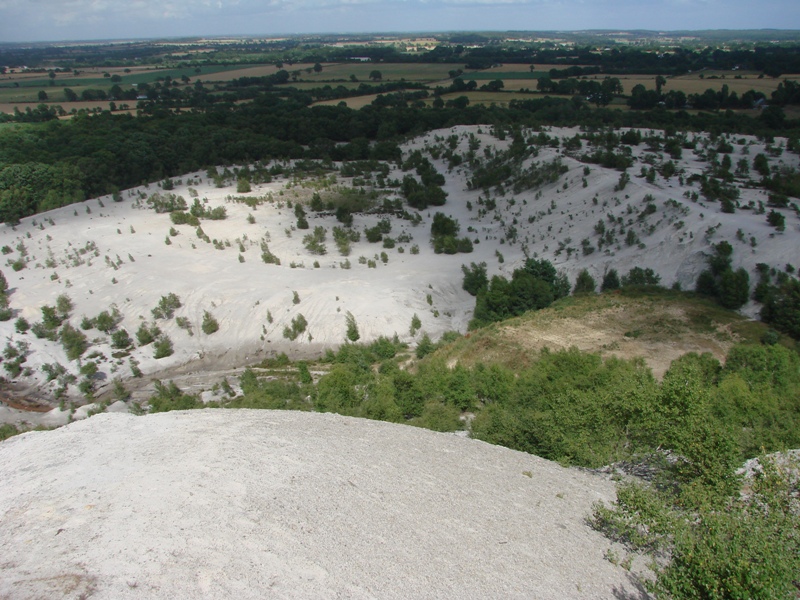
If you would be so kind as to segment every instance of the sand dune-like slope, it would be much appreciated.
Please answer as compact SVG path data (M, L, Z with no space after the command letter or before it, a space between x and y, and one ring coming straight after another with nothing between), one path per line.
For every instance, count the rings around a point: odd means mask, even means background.
M578 160L593 148L566 151L566 142L581 132L576 128L552 128L546 133L560 143L536 145L538 154L525 159L522 170L559 160L566 170L557 181L514 190L513 181L487 189L474 188L475 165L449 161L444 154L452 150L481 164L509 148L511 140L486 126L459 126L411 139L402 146L405 160L418 150L445 179L446 205L410 212L419 223L382 208L384 201L405 205L400 189L389 184L417 174L390 163L384 183L364 183L335 171L297 176L285 173L239 194L234 174L217 183L206 173L191 173L175 179L173 193L208 210L226 209L226 220L201 220L201 228L173 224L168 213L156 213L150 202L155 194L169 193L154 183L122 192L119 203L106 196L24 219L17 227L0 226L0 239L12 318L0 323L4 354L26 354L20 372L0 371L20 396L37 397L54 406L59 398L78 404L87 402L86 384L95 398L110 398L115 378L132 390L155 377L167 379L181 373L207 373L206 390L221 379L221 372L285 352L294 358L315 356L346 341L348 312L356 321L363 342L394 335L414 346L425 332L435 339L448 330L466 331L476 300L462 289L462 265L486 262L488 274L508 277L530 257L547 259L573 282L584 268L599 282L610 268L623 275L634 267L652 268L664 285L692 289L720 240L733 244L733 269L744 268L755 285L759 262L778 269L796 269L800 220L791 208L776 208L787 220L783 232L767 224L769 195L749 180L761 178L753 171L731 182L740 195L735 213L722 213L720 203L704 199L697 178L711 169L709 158L717 143L704 134L691 135L696 149L684 149L672 176L640 174L671 159L667 153L645 142L623 150L631 154L630 182L620 191L620 172ZM374 208L354 214L353 230L361 236L346 257L340 254L333 239L334 228L340 225L332 211L312 211L310 198L318 190L326 199L353 189L378 195ZM67 296L73 305L67 322L86 334L89 346L79 360L69 358L60 342L18 330L18 317L32 325L43 320L42 307L56 305L58 296ZM770 145L749 136L729 137L732 169L765 152L772 168L797 168L798 155L783 150L785 139ZM469 254L436 254L431 243L431 226L437 210L459 221L460 234L475 242ZM128 349L115 348L111 332L81 325L105 312L118 315L116 330L127 332L134 343ZM144 323L157 326L172 342L174 353L158 359L152 344L138 343L136 333ZM395 246L368 242L364 231L388 219ZM182 302L171 319L155 318L152 310L170 293ZM303 239L316 228L326 231L325 254L313 254ZM308 327L292 341L283 332L302 316ZM29 414L0 413L0 421L34 424ZM310 229L297 229L296 204L304 205ZM218 321L219 330L209 335L201 328L206 313ZM42 424L64 423L68 416L58 412ZM752 301L742 311L755 317L760 307ZM265 246L281 265L262 261ZM423 326L413 334L409 328L416 314ZM97 372L85 374L90 361Z
M144 416L102 414L54 431L27 433L0 444L0 565L0 598L180 599L185 598L594 598L639 597L626 572L602 557L610 543L584 523L594 501L614 499L613 484L595 475L564 468L543 459L458 436L328 414L217 409Z

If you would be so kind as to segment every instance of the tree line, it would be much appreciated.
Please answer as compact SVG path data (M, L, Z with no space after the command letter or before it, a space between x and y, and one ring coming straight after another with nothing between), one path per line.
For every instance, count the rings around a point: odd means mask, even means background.
M155 105L150 114L139 117L109 114L79 115L67 122L55 120L0 130L0 220L9 222L65 204L217 165L241 164L278 159L324 158L332 160L396 160L399 141L404 137L455 125L552 126L580 124L587 128L636 127L799 137L800 125L795 121L730 113L721 114L656 111L640 112L591 109L580 99L547 98L511 101L508 107L493 106L423 107L402 100L390 106L368 106L356 111L343 106L309 106L293 98L282 98L276 94L262 94L246 105L222 102L200 111L175 113Z

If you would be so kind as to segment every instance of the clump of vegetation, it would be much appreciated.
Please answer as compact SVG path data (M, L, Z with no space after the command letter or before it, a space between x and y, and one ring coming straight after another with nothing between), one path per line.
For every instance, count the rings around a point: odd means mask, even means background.
M587 269L582 269L577 276L575 285L573 289L573 294L579 294L594 293L596 290L596 283L593 277L589 273Z
M549 261L545 260L528 259L523 267L513 271L511 282L501 276L493 276L486 287L478 291L473 319L470 324L471 329L521 314L529 310L538 310L549 306L554 300L567 296L570 290L570 285L565 275L559 275ZM465 271L465 279L471 275L471 271Z
M11 424L7 424L3 423L5 424L0 425L0 441L3 441L9 438L22 432L15 425Z
M215 317L208 311L204 311L203 320L201 326L202 331L207 335L211 335L219 330L219 324Z
M157 306L151 310L154 318L159 319L171 319L174 315L175 310L176 310L182 306L180 299L175 293L170 293L165 296L162 296Z
M15 330L17 333L24 334L30 329L30 325L28 321L22 317L19 317L15 322Z
M327 249L325 243L327 236L326 230L321 226L316 226L313 231L313 232L304 236L303 241L304 246L311 254L318 255L323 255L327 253Z
M709 257L709 268L700 274L697 281L696 288L698 293L712 297L723 306L730 309L738 309L748 302L750 295L749 274L742 268L735 271L731 267L733 248L730 243L723 241L713 246L714 254Z
M625 275L621 278L621 287L630 287L634 286L638 287L647 286L658 286L660 282L661 277L650 268L634 267Z
M764 264L758 264L761 279L754 292L754 298L763 303L760 316L762 320L775 328L791 336L796 340L800 340L800 299L800 281L783 273L772 271ZM773 283L770 278L772 274L777 275L777 282Z
M171 356L174 352L173 344L171 340L168 336L162 334L153 342L154 354L154 359L159 359Z
M605 292L620 289L621 283L618 273L615 269L611 268L604 274L601 286L601 291Z
M88 342L86 337L80 330L76 329L68 323L65 323L59 333L59 338L69 360L75 360L81 357L88 347Z
M381 219L375 226L365 229L365 234L366 240L370 243L376 243L382 241L383 236L391 232L391 222L387 219Z
M187 209L187 204L184 198L173 193L164 194L157 192L148 197L146 204L157 213L172 213L176 211L183 211Z
M360 233L356 230L339 227L333 227L333 238L339 252L342 256L349 256L352 243L356 243L360 241Z
M460 238L457 237L460 227L458 221L447 216L438 211L434 216L431 227L431 238L435 253L455 254L460 252L467 253L472 252L473 245L470 239L466 237Z
M113 348L118 349L125 349L129 348L133 345L133 341L128 333L125 329L118 329L111 334L111 344Z
M418 359L422 359L430 354L436 349L435 345L427 333L423 333L422 337L418 343L415 351L415 355Z
M261 255L262 261L267 264L271 264L280 265L281 263L280 259L270 251L268 244L266 240L262 240L261 245L262 254Z
M154 323L149 325L146 323L142 323L136 333L136 337L137 341L140 346L145 346L155 341L162 333L159 327Z
M175 321L179 328L184 329L191 336L195 335L194 334L190 320L186 317L182 316L178 316Z
M477 296L478 293L488 288L487 266L484 261L479 264L471 263L469 269L464 265L461 267L464 274L462 288L473 296Z
M283 337L292 341L296 340L300 334L306 331L308 323L304 316L301 313L291 320L291 326L285 326L283 332Z
M16 378L22 373L22 365L27 362L27 358L30 353L28 342L19 341L15 344L7 343L2 355L4 368L11 378Z
M227 213L225 207L221 206L212 209L207 207L200 203L199 199L195 198L189 211L190 215L198 219L219 220L223 220L227 218Z
M421 320L415 312L412 317L409 332L412 337L416 335L417 332L421 329L422 325Z
M154 413L167 412L175 410L185 410L197 408L201 408L203 405L202 401L196 396L183 393L174 382L169 382L166 386L157 380L154 382L155 388L155 393L148 401L150 408L150 412Z
M347 311L346 316L346 339L351 342L355 342L360 339L360 335L357 324L355 318L350 311Z
M781 232L785 230L785 216L781 213L775 210L771 210L767 215L767 223L777 230Z
M111 311L103 311L91 320L87 319L81 322L81 326L83 329L87 329L86 324L94 327L98 330L104 333L109 334L113 332L121 321L122 320L122 316L117 307L113 307Z

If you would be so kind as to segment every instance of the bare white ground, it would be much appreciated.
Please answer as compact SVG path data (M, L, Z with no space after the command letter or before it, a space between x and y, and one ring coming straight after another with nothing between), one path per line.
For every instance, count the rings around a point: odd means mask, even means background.
M184 599L345 598L639 598L626 572L603 558L610 543L584 523L594 501L614 499L614 484L597 476L563 467L541 458L449 434L328 414L217 409L143 416L105 413L53 431L28 433L0 443L0 598Z

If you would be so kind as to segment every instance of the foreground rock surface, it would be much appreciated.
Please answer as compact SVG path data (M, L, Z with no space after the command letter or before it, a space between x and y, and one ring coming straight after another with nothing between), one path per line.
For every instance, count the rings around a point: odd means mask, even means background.
M549 598L600 598L639 597L626 572L603 558L609 542L584 524L593 502L615 497L612 482L526 454L448 434L327 414L217 409L143 416L102 414L54 431L23 434L0 444L0 597L5 598Z

